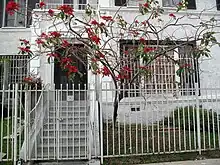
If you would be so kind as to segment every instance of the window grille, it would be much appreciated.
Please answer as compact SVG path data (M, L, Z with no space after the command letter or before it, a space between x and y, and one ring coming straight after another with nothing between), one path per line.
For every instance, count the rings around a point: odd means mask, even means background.
M21 83L23 82L23 78L27 76L28 75L29 65L28 63L29 57L25 55L10 55L6 56L0 56L0 76L1 90L4 84L6 88L9 84L19 83Z
M1 0L0 3L0 27L29 27L29 26L31 23L31 10L35 8L35 4L39 2L39 0L15 0L15 2L19 4L19 11L14 13L13 15L8 14L5 9L7 4L9 0Z
M121 69L125 66L129 67L133 71L129 75L130 79L126 80L121 80L121 84L125 84L120 87L122 88L133 89L135 94L130 94L130 96L136 96L140 95L138 91L140 89L144 89L145 93L172 93L176 90L179 89L182 95L191 95L195 94L194 87L195 89L195 83L199 83L198 72L198 61L191 54L193 46L191 45L184 46L168 52L165 54L170 57L169 59L164 56L159 56L149 64L148 64L146 69L149 71L144 74L145 75L141 74L136 77L130 86L128 86L132 78L136 74L140 71L140 67L146 66L142 59L137 58L136 53L132 54L132 49L138 45L126 44L126 43L122 45L121 60ZM178 74L179 67L174 61L174 60L179 62L180 66L185 68ZM161 49L166 49L170 46L162 46L161 44ZM124 52L126 51L130 53L126 55ZM129 94L124 94L127 96Z

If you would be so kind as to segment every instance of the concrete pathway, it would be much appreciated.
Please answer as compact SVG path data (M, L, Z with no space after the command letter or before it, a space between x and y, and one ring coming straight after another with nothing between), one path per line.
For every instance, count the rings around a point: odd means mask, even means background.
M170 162L160 163L146 164L147 165L220 165L220 159L207 159L203 160L199 160L189 161L184 161ZM138 164L141 165L145 165L143 164Z

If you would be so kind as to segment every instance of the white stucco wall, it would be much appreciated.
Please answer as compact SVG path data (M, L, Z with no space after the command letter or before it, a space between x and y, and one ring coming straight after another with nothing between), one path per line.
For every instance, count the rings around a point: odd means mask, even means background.
M31 43L33 44L37 37L36 32L34 29L35 28L39 34L43 31L53 31L53 29L48 28L52 24L49 22L42 22L41 20L40 24L30 30L31 29L0 29L0 48L0 55L17 54L17 48L19 45L19 39L23 38L31 40ZM219 56L220 48L215 45L211 50L211 57L201 59L200 64L200 77L201 87L220 87L220 60ZM162 17L163 20L170 20L169 13L175 13L176 16L179 17L188 13L191 14L198 15L204 9L210 9L203 13L204 17L202 18L205 20L210 18L214 16L216 17L220 17L220 11L217 11L216 7L216 0L200 0L196 0L197 6L197 10L190 10L184 11L177 13L172 9L166 9L164 14ZM35 70L36 72L40 72L40 74L43 79L44 83L53 83L53 67L47 63L45 56L41 58L37 58L31 62L31 70ZM114 7L114 0L102 0L98 3L100 4L100 9L102 14L111 15L115 13L118 7ZM138 8L132 7L123 7L120 13L128 22L132 21L137 14ZM104 115L107 119L108 114L112 114L112 106L108 106L112 104L112 102L114 93L108 92L109 93L105 96L102 94L104 101L106 97L108 103L104 109L103 108ZM121 114L124 118L124 114L141 114L141 112L134 113L130 110L132 105L130 105L123 100L121 105L119 107L119 117ZM180 37L184 35L186 31L180 31L176 31L176 36ZM104 82L111 82L111 79L109 77L105 77L101 80ZM93 74L89 73L89 82L94 82L94 77L92 78ZM193 33L192 29L185 29L189 35ZM168 34L176 29L169 28L167 32ZM187 22L192 23L191 20L184 19L183 22ZM103 88L114 88L114 86L103 86ZM33 50L37 49L35 45L31 45ZM148 106L149 114L153 109ZM200 20L193 20L193 23L198 23ZM139 18L140 20L144 20L145 16ZM76 15L80 15L80 12L76 11ZM216 37L220 42L220 35ZM65 31L61 24L60 29ZM166 36L166 32L160 35ZM146 108L142 108L141 110L146 110ZM216 29L216 31L220 31L220 29ZM158 22L154 22L155 24ZM151 121L151 119L148 120Z

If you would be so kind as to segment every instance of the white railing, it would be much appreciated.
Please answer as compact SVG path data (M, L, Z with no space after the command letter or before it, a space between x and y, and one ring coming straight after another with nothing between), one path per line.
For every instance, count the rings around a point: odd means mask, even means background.
M25 137L24 132L24 101L25 91L22 85L18 85L17 83L16 85L12 84L14 85L4 86L3 84L3 89L0 90L1 106L0 115L1 113L0 122L0 162L3 161L12 161L12 160L16 161L19 157L19 153L22 147L23 142Z
M115 89L111 82L99 85L90 84L88 85L62 85L58 87L53 86L49 89L34 89L30 90L18 85L13 85L4 90L0 90L0 95L2 99L2 105L0 128L0 161L17 161L20 157L26 161L35 160L76 160L96 158L102 158L122 156L172 153L193 152L199 152L209 150L220 150L220 88L199 88L196 83L194 89L169 89L164 90L146 89L136 86L120 85L120 89ZM113 112L116 105L118 107L117 118L114 124ZM121 96L117 98L118 105L114 101L116 92ZM21 108L24 104L25 109Z
M145 155L170 153L193 152L199 152L207 150L216 150L220 149L220 131L219 127L220 121L220 88L199 88L197 84L195 84L196 88L192 89L181 89L169 91L160 89L160 91L133 88L111 89L105 87L103 83L102 96L101 100L102 104L103 133L103 157L111 157L135 155ZM118 114L116 122L114 123L113 113L114 107L113 97L116 92L120 93L121 98L118 105ZM180 95L176 95L177 92Z
M74 3L69 4L71 3L59 3L53 2L55 3L51 2L47 2L49 3L46 3L45 9L56 9L62 5L66 5L71 6L74 10L74 11L78 10L76 11L85 10L88 6L88 5L93 8L96 9L97 9L98 5L99 4L94 4L80 3L82 4ZM39 7L39 3L36 4L36 9L40 8Z

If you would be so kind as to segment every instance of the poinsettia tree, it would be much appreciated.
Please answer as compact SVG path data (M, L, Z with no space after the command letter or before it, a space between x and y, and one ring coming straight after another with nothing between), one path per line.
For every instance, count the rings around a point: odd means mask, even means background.
M47 4L43 1L38 4L41 11L41 19L48 21L58 30L48 33L44 32L39 34L35 44L38 45L40 53L39 54L47 56L49 64L52 61L57 62L66 73L67 77L74 79L75 74L80 74L76 64L72 57L80 61L86 65L88 64L93 74L111 77L116 89L120 90L122 83L130 84L137 83L137 79L141 76L152 74L153 70L149 66L155 61L162 57L172 61L175 65L180 66L176 73L179 74L185 69L190 70L190 64L185 63L170 56L168 52L173 51L190 43L195 42L199 43L191 51L191 57L198 59L203 56L209 56L211 46L220 44L215 37L215 29L217 20L213 18L203 21L197 21L198 24L192 23L192 24L181 21L185 19L191 20L189 15L178 16L178 12L186 9L187 1L185 0L176 5L176 11L173 13L166 13L163 8L159 4L157 0L147 0L139 6L139 11L134 19L130 20L125 19L119 8L115 13L108 15L102 14L88 4L85 9L84 17L76 17L73 7L66 5L61 5L56 9L48 9ZM27 54L33 57L35 55L30 46L30 42L22 38L19 49L21 54ZM19 13L19 4L14 1L9 1L6 7L7 12L12 15L15 11ZM116 90L114 102L114 121L116 120L119 100L124 96L117 90ZM185 35L178 38L174 31L168 30L173 28L176 29L180 28L182 33L186 28L191 30L195 33ZM120 41L127 39L135 45L124 49L120 49ZM143 62L137 69L130 67L126 61L131 63L140 60L141 58ZM73 41L80 42L84 47L76 47ZM58 27L61 22L65 27L65 33ZM165 14L168 18L165 20L161 19ZM168 47L161 47L161 44L166 45L169 43ZM34 11L31 15L39 17ZM74 27L75 22L80 26ZM153 46L149 41L154 40ZM68 39L65 38L68 33ZM166 31L166 35L162 34ZM201 17L202 13L198 16Z

